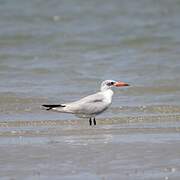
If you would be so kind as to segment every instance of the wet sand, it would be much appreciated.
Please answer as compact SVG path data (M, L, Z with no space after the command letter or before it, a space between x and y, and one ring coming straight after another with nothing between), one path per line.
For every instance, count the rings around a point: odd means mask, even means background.
M31 121L1 122L0 125L1 132L0 137L0 176L2 180L42 180L47 180L51 179L56 180L63 179L67 180L72 179L90 179L95 180L100 179L104 180L115 179L127 179L138 180L153 179L155 180L160 179L164 180L171 179L180 179L180 115L174 115L172 116L133 117L106 119L99 119L97 127L89 127L87 122L82 120L52 121Z

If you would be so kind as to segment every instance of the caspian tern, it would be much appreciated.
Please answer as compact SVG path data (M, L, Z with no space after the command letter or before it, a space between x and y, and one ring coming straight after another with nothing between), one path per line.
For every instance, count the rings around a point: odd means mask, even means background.
M130 85L124 82L119 82L112 80L106 80L101 83L101 85L100 92L98 92L95 94L90 95L83 98L77 101L63 104L51 105L45 104L41 106L43 106L47 108L46 110L51 110L63 113L70 113L74 114L79 117L84 118L89 118L89 124L91 127L92 123L92 119L95 126L96 125L96 121L95 117L106 110L110 105L112 101L113 91L110 89L113 87L117 87L128 86Z

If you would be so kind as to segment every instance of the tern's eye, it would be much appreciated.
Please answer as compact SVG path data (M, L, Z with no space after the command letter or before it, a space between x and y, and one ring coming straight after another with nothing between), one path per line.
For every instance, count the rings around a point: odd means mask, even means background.
M114 85L114 82L110 82L106 85L110 86Z

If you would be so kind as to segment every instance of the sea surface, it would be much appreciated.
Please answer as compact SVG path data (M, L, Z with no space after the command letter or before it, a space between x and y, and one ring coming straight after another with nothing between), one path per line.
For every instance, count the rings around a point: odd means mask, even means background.
M180 180L180 67L180 0L69 0L33 0L29 1L21 0L0 0L0 152L0 180L13 180L84 179L98 180L121 179L143 180L147 179ZM108 111L97 117L97 127L89 127L88 120L78 118L72 115L46 111L40 105L52 103L56 104L74 101L99 90L101 82L107 79L123 81L129 83L129 87L114 89L113 103Z

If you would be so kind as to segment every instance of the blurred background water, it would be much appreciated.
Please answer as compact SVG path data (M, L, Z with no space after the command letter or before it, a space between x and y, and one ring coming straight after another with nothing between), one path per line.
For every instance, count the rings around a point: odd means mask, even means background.
M0 180L32 180L87 179L100 180L114 179L142 180L149 179L180 180L180 172L180 81L180 0L28 0L0 0L0 150ZM129 83L131 87L115 89L114 99L111 108L99 117L96 126L90 127L87 120L80 119L68 114L61 114L42 110L41 104L48 103L63 103L76 100L99 90L101 81L111 79L123 81Z
M93 0L89 1L79 0L33 0L29 1L19 0L0 0L0 121L8 120L9 121L20 120L73 119L74 117L70 115L43 111L41 108L41 103L62 103L75 100L92 93L98 90L102 80L109 79L122 80L132 85L129 88L117 89L114 97L114 101L110 110L102 115L102 117L114 117L130 115L179 114L180 110L180 57L179 53L180 45L180 0L111 0Z

